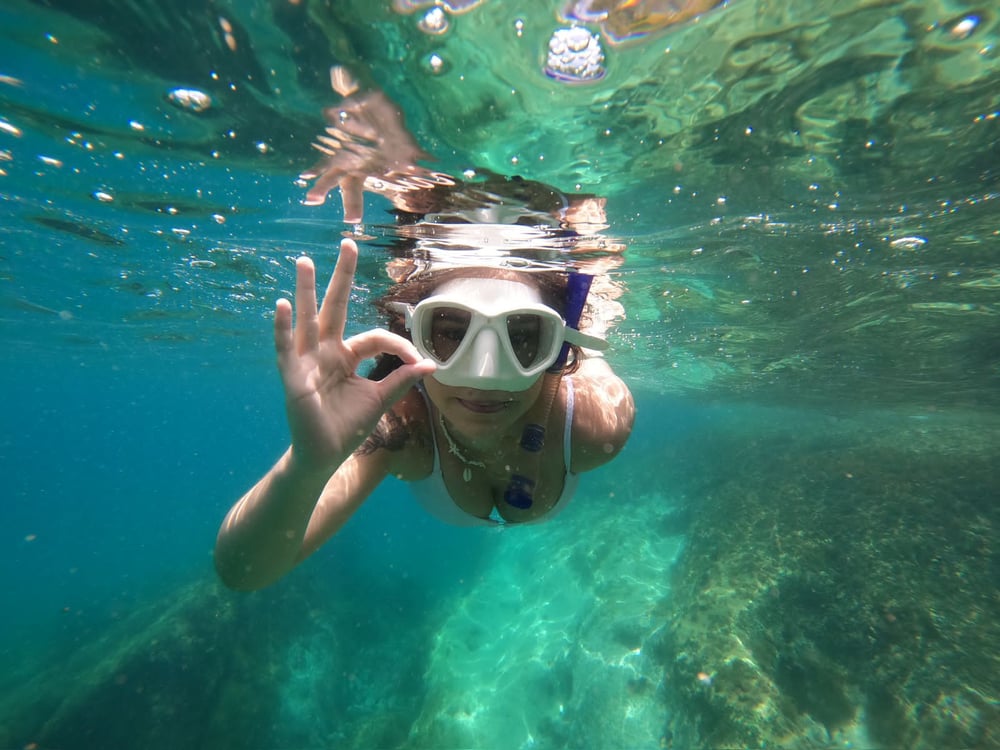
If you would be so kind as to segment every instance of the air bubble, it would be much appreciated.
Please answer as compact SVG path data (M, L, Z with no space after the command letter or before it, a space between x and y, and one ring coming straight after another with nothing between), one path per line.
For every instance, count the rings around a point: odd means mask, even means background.
M431 53L424 62L429 71L434 75L439 75L446 72L450 69L450 65L439 55L435 53Z
M444 11L441 7L434 7L425 14L418 23L418 28L425 33L433 35L440 35L446 33L451 25Z
M549 41L545 72L549 76L557 80L569 83L584 83L600 80L606 73L604 65L604 54L598 37L583 27L559 28L553 33Z
M959 41L967 39L972 35L979 25L982 19L975 15L969 15L958 21L950 27L949 32L952 38Z
M906 236L892 240L889 244L892 248L910 251L920 250L927 243L927 239L920 236Z
M167 95L167 99L173 104L178 107L192 112L199 113L206 111L212 106L212 100L210 96L204 92L196 89L184 88L177 88L170 91Z

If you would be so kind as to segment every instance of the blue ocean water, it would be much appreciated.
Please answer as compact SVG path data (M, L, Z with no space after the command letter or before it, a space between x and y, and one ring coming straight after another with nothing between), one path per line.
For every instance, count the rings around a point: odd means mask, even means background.
M17 0L0 9L0 323L4 342L0 660L0 747L610 747L995 747L999 745L997 512L998 396L998 14L964 1L775 5L764 2L688 3L697 19L656 17L663 3L633 3L663 26L645 37L615 41L630 6L590 3L440 3L447 31L428 33L430 3L46 3ZM620 458L583 479L575 501L553 524L485 532L448 528L420 513L401 482L387 481L334 541L274 588L248 595L223 590L212 569L213 540L226 510L283 451L288 437L270 337L274 298L291 293L293 259L305 251L328 273L344 228L335 196L322 208L304 206L298 174L311 164L333 64L345 65L400 105L410 130L443 172L487 169L607 199L605 241L626 248L609 276L624 292L608 358L637 396L637 427ZM369 194L351 332L380 323L369 303L389 286L385 268L399 239L383 198ZM550 35L558 28L587 28L603 49L604 78L574 84L545 72ZM168 95L183 86L212 95L207 111L181 107Z

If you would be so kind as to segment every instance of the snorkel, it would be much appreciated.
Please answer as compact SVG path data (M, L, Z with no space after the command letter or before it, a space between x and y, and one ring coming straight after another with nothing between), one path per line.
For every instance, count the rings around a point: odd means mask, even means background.
M539 476L540 455L545 443L546 427L570 350L570 342L564 342L556 360L544 375L543 389L538 401L539 408L531 414L534 418L525 426L519 443L526 456L534 478ZM578 330L580 321L593 278L589 275L572 271L567 283L564 317L568 327ZM532 507L536 480L524 474L512 473L507 487L504 492L504 502L523 511Z

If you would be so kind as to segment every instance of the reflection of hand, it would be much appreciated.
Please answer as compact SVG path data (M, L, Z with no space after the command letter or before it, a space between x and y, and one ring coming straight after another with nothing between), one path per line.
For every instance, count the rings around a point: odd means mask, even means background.
M374 329L344 340L347 310L358 254L357 246L351 239L341 242L341 252L321 307L317 310L314 265L307 257L296 262L296 326L292 329L292 304L283 298L276 304L275 339L279 369L283 382L294 457L307 466L336 468L372 431L383 413L422 377L434 370L432 363L422 359L410 341L382 329ZM381 381L372 381L357 375L356 371L361 361L382 352L397 355L405 363Z
M327 156L300 177L317 180L306 195L306 205L321 205L331 189L339 185L344 205L344 222L360 223L363 216L363 188L366 177L380 177L395 173L407 173L415 170L417 160L429 158L421 149L406 128L401 110L379 90L359 94L357 84L343 68L336 67L331 70L331 79L334 89L345 98L338 106L325 108L324 116L328 124L325 135L319 136L314 146Z

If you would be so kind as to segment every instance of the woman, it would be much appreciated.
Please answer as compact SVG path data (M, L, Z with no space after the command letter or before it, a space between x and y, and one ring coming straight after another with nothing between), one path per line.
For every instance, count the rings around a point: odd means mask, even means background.
M353 240L345 240L321 307L317 310L314 265L305 257L296 262L296 323L293 331L291 303L279 299L275 309L275 343L285 395L292 444L275 465L229 512L219 532L214 558L223 583L237 589L259 589L282 577L338 531L384 478L391 474L411 484L424 507L446 521L466 525L535 522L550 518L568 504L577 475L610 461L623 446L631 430L635 406L627 388L600 356L578 355L570 371L545 371L558 362L564 342L596 347L602 342L566 326L560 316L558 295L541 283L543 275L511 271L453 271L438 277L429 296L410 287L412 300L399 293L381 304L395 316L395 325L411 328L412 342L398 333L377 329L343 340L358 250ZM370 379L356 374L362 360L381 357Z

